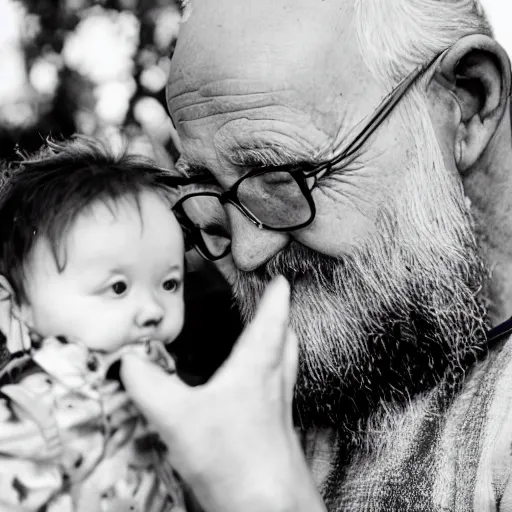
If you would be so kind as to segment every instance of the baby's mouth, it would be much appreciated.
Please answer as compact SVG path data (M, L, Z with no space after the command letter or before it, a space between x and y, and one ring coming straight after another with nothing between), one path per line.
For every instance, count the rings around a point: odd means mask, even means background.
M129 347L137 347L144 346L148 347L151 343L159 341L157 337L155 336L146 336L148 335L140 337L135 338L124 346Z
M160 336L143 336L145 337L136 338L135 340L128 344L128 346L133 345L137 346L140 345L145 345L147 346L153 343L160 343L164 346L170 345L174 340L174 338L163 338Z

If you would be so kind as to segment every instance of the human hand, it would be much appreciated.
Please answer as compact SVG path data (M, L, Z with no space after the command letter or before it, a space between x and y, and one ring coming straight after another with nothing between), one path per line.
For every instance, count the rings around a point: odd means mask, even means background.
M284 278L278 278L269 285L262 299L255 318L242 333L229 358L205 385L193 388L186 385L175 375L168 375L159 368L128 354L123 361L121 375L127 390L141 410L160 433L169 450L170 462L192 489L201 506L209 512L294 511L325 511L309 474L292 421L292 399L297 369L298 353L297 338L288 327L289 305L289 287Z

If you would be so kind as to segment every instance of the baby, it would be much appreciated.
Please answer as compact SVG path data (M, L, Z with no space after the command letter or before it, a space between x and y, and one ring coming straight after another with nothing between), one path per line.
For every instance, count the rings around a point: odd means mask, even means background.
M165 460L165 450L126 395L116 377L120 356L128 350L138 351L172 372L174 364L163 347L175 339L184 323L184 243L181 229L171 209L169 175L142 159L124 155L115 157L93 139L77 138L64 144L51 143L39 156L23 160L7 177L0 194L0 337L11 355L0 381L0 511L169 511L183 510L181 488Z

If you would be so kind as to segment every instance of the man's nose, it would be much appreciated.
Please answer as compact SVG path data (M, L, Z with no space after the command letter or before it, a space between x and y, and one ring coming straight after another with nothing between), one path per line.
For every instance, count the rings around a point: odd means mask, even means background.
M270 259L287 245L290 237L285 233L276 232L258 228L238 211L234 207L230 213L231 235L231 252L234 263L239 270L247 272L256 269Z
M164 308L157 299L157 298L147 293L141 300L136 314L135 321L139 328L157 328L161 323L164 316Z

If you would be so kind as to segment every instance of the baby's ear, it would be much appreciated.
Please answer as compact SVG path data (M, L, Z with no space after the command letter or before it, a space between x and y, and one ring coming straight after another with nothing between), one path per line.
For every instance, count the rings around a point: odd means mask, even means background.
M0 274L0 301L12 300L12 298L14 295L14 291L11 285L6 277Z
M29 350L31 346L30 338L27 327L21 319L21 314L19 305L17 304L16 297L14 290L7 278L0 274L0 345L6 344L9 353L12 354Z

